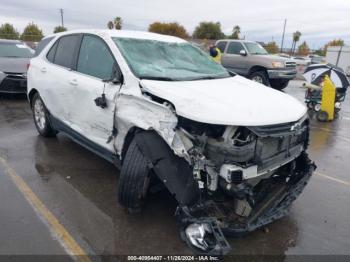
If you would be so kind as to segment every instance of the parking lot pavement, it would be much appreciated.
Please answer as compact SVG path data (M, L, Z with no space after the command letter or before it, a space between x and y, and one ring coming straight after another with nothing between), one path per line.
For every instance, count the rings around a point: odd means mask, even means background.
M144 211L140 214L131 216L117 203L117 188L119 171L107 162L61 135L51 139L42 138L38 136L33 123L30 109L25 99L20 98L2 97L0 101L0 155L2 162L0 160L0 243L12 243L0 246L0 254L17 253L45 253L60 254L64 250L58 243L57 231L29 204L25 197L21 196L20 189L6 174L9 168L18 175L43 205L62 226L73 240L85 253L105 255L116 254L187 254L191 252L180 239L177 224L173 215L176 204L166 193L149 197ZM319 168L300 197L293 205L290 215L270 225L264 230L258 230L241 239L228 239L233 247L233 254L262 254L266 255L303 254L350 254L350 228L349 224L350 210L350 162L347 158L350 154L350 104L348 100L344 103L339 119L329 123L322 123L312 120L311 143L308 151ZM300 82L292 81L286 92L303 101L304 90L300 88ZM31 246L24 244L31 236L34 240Z

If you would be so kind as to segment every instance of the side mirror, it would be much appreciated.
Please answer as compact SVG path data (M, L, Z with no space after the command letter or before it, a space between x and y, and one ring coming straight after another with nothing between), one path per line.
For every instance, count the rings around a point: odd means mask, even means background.
M247 52L243 49L241 50L239 51L241 52L239 52L241 56L246 56L247 54Z
M114 65L113 67L112 76L108 79L104 79L101 81L105 82L109 82L115 84L121 84L125 81L124 80L123 76L121 72L117 66L118 65Z

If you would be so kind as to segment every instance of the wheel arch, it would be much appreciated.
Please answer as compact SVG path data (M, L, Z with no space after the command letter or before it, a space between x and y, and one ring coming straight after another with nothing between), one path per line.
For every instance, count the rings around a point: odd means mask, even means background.
M169 192L173 195L180 205L192 205L197 202L199 195L199 190L198 185L193 176L192 168L186 160L176 155L162 137L154 130L144 130L137 128L128 132L126 143L123 147L123 151L126 153L128 147L133 140L135 140L138 147L149 163L149 167L153 170L156 176L162 181Z
M123 162L124 159L127 151L130 145L132 140L134 139L135 135L139 132L146 131L140 127L134 126L130 128L129 129L124 139L124 141L121 152L121 161Z
M267 69L265 67L257 65L254 66L249 69L248 77L249 76L253 73L256 72L261 71L265 72L268 77L267 73Z
M35 94L38 93L40 93L35 89L33 87L33 90L32 88L28 94L28 98L31 108L32 106L32 100Z

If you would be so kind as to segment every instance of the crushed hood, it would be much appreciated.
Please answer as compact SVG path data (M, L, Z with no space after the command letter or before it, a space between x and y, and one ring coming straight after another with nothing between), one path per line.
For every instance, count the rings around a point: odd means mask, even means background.
M181 116L195 121L212 124L228 125L251 126L271 125L296 121L303 117L306 112L306 107L301 103L291 96L284 93L238 76L228 78L211 80L185 81L167 81L141 80L141 85L145 91L171 102L175 107L177 114Z

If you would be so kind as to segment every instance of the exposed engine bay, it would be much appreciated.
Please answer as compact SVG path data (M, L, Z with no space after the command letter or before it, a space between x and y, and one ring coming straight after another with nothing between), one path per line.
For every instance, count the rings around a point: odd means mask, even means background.
M148 93L143 94L152 104L152 110L145 111L145 103L134 101L142 107L142 112L155 112L156 107L161 107L166 114L159 115L151 114L142 116L143 131L138 133L135 138L143 154L149 158L151 168L178 202L176 215L181 224L182 230L181 236L196 253L219 255L228 253L231 248L227 242L224 235L243 235L286 215L291 204L302 191L316 167L309 159L306 153L309 136L309 119L306 115L297 121L273 125L259 126L238 126L209 124L188 119L177 114L172 104L160 98ZM133 114L128 114L128 120L135 118L134 125L141 117ZM130 99L127 100L124 105L130 105Z
M165 159L169 157L154 156L155 162L153 168L162 181L167 181L165 185L178 201L179 205L176 214L183 227L182 234L183 238L196 252L220 255L228 252L230 248L225 239L224 235L240 235L256 229L286 215L291 204L301 192L316 167L308 158L305 152L308 144L309 121L306 117L294 123L260 127L241 127L214 125L201 123L179 117L175 131L180 139L189 157L186 161L178 156L164 164L158 159ZM139 139L142 148L142 143L155 143L151 137ZM146 152L148 156L153 152ZM155 148L158 152L163 150Z
M315 167L308 159L305 151L308 144L309 123L306 117L297 122L265 127L241 127L213 125L196 122L179 117L178 130L191 157L192 161L194 179L198 182L201 197L199 202L191 207L179 207L177 213L184 223L190 224L185 231L186 239L191 239L190 231L194 231L195 223L201 236L215 231L208 226L213 223L209 218L215 218L219 226L225 233L240 234L251 231L259 227L285 215L291 203L301 191L300 187L304 187ZM190 241L195 248L207 252L211 245L202 238L198 243L194 240ZM212 246L213 253L218 254L228 248L227 243L221 241L224 247ZM202 222L204 217L210 222Z

